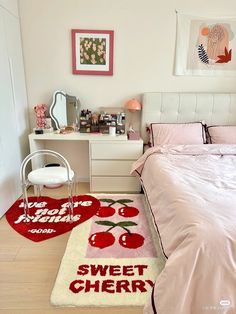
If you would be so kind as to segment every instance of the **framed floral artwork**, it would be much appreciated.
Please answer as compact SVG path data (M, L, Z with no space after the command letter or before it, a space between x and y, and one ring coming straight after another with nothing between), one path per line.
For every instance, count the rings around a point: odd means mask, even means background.
M72 29L71 33L72 37L72 70L73 74L98 75L113 75L113 55L114 35L114 31L110 30L94 30L76 29Z

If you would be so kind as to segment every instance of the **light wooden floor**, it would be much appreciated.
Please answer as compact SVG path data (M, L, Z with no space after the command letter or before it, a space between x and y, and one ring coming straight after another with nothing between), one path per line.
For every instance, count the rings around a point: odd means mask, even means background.
M33 242L21 236L12 229L8 224L4 216L0 221L0 313L9 314L48 314L59 313L68 314L72 313L85 314L141 314L143 309L139 307L87 308L56 308L50 305L50 296L61 260L70 234L69 233L38 243ZM66 196L65 191L62 187L61 189L45 190L44 195L46 195L60 198ZM87 183L80 183L77 192L81 194L89 193L89 187Z

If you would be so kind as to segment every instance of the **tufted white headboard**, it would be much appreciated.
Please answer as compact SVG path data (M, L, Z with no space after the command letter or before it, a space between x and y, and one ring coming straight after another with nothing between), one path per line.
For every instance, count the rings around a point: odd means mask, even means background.
M183 93L161 92L151 92L149 93L144 93L142 97L142 108L141 131L142 137L146 143L147 141L147 135L146 128L147 124L155 122L164 123L178 123L202 121L203 120L209 125L236 125L236 93Z

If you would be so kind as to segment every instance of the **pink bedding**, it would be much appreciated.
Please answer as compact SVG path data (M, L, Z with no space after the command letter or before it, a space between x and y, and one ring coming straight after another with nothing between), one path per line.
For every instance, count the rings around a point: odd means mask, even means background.
M141 177L145 192L153 214L156 226L160 235L162 247L167 259L165 267L158 277L151 297L145 308L143 313L164 314L200 314L205 313L236 314L236 145L165 145L151 148L133 165L133 172L138 172Z

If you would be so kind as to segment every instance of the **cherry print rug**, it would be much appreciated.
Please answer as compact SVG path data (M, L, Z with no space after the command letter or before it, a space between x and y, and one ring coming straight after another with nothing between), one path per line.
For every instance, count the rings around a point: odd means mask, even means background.
M60 199L55 199L43 196L39 199L36 197L28 197L29 205L29 216L26 218L24 214L24 205L22 199L17 200L6 213L6 218L11 227L17 232L23 236L35 242L46 240L65 233L71 230L76 226L89 219L96 214L97 210L99 209L100 203L97 199L89 195L80 195L74 197L74 209L73 222L70 222L68 207L68 198Z
M138 194L112 194L108 195L98 194L94 195L100 202L100 207L95 216L81 225L74 228L69 238L56 280L51 296L51 303L56 306L143 306L149 294L151 294L154 283L164 266L165 260L161 252L159 244L159 240L153 224L152 219L145 201L145 196Z

